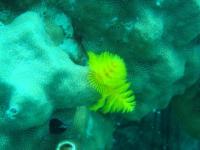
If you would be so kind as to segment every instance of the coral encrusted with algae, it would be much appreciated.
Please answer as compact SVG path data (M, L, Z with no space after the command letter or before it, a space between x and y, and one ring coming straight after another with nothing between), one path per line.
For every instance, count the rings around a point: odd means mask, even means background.
M101 97L96 104L94 104L89 108L94 111L100 110L104 113L113 112L130 112L134 110L136 104L135 101L135 97L132 90L130 88L130 84L127 80L127 73L125 64L122 58L121 59L118 55L112 54L109 52L104 52L100 54L96 54L90 51L88 54L89 58L88 62L89 68L88 78L90 86L93 88L101 95Z

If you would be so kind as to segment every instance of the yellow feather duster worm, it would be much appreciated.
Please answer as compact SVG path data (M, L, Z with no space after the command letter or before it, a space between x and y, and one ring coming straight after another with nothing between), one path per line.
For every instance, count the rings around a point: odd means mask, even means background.
M94 88L101 95L101 99L95 104L91 106L91 110L95 111L100 110L104 113L113 112L130 112L134 110L136 104L135 101L135 97L133 93L130 89L130 84L127 80L127 73L125 64L123 60L117 55L112 54L108 52L102 52L104 53L98 55L92 52L88 52L89 59L88 63L89 67L89 72L88 77L89 83L93 89Z

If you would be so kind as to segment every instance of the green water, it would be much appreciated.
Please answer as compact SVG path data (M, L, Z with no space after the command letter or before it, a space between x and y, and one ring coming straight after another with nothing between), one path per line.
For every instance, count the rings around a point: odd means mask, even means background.
M200 150L200 145L200 30L200 0L68 0L0 0L0 150Z

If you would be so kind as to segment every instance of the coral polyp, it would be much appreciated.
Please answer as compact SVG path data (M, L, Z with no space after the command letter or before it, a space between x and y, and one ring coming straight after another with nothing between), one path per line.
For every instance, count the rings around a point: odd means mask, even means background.
M127 80L127 72L125 64L122 58L117 55L109 53L110 52L104 52L101 54L96 54L92 52L88 52L89 60L88 62L89 68L88 78L90 86L96 90L101 96L100 100L89 108L94 111L100 110L104 113L113 112L130 112L134 110L136 104L135 101L135 97L132 90L130 88L130 84Z

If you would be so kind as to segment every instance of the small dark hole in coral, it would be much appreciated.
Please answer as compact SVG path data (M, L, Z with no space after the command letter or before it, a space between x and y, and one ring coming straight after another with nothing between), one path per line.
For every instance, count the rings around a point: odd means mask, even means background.
M68 150L72 149L72 145L68 144L66 144L62 146L60 150Z
M11 112L14 114L18 113L17 112L17 109L15 108L11 108L10 111Z
M56 118L52 118L49 122L49 132L52 134L60 134L66 131L68 126L65 124L60 120Z
M191 42L191 44L195 45L199 45L200 43L200 34L198 34Z

